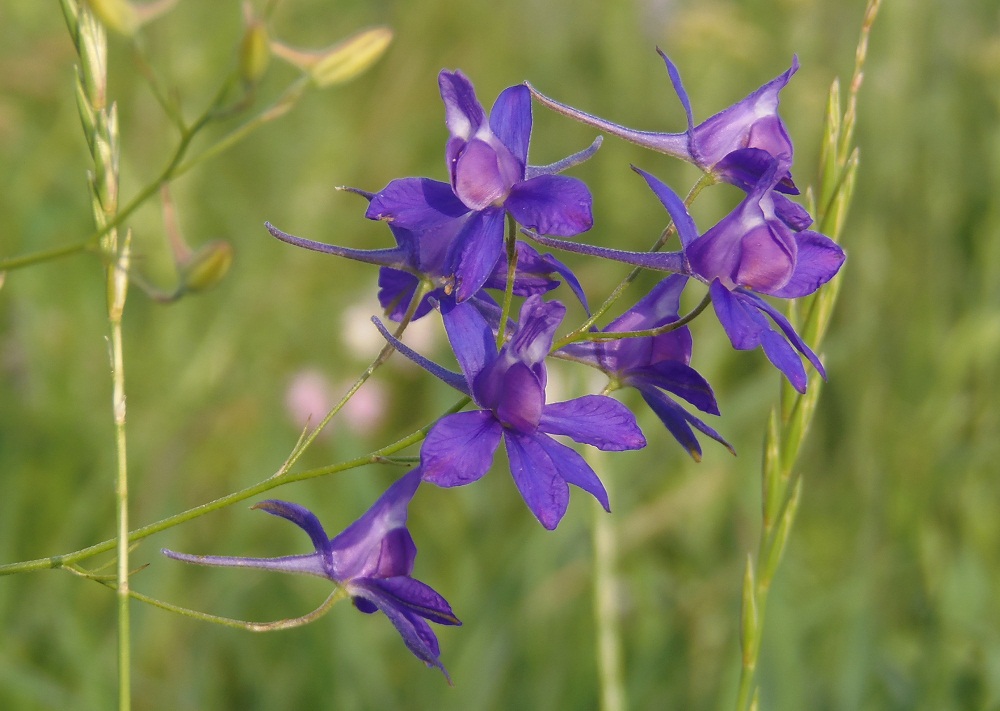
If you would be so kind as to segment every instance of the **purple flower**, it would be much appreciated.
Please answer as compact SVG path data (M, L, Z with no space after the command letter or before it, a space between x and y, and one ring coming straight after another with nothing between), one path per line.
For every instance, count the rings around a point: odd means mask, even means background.
M628 408L607 396L591 395L564 402L547 404L545 400L546 371L543 361L551 349L554 333L566 311L559 302L543 302L540 296L528 296L521 309L519 324L512 338L497 352L491 327L477 308L467 303L454 304L444 323L463 374L453 373L419 356L381 329L383 333L403 353L452 386L471 396L480 409L447 415L432 427L420 451L423 478L445 488L475 482L487 472L502 438L505 444L514 481L531 511L546 529L554 529L565 513L569 498L568 483L588 491L608 510L608 496L598 476L578 453L549 436L562 435L609 452L641 448L647 443Z
M454 236L444 257L444 271L451 279L457 301L463 301L474 295L491 276L503 252L504 218L508 212L519 224L542 233L566 237L576 235L592 227L591 196L585 185L577 179L551 174L574 161L528 171L527 156L532 122L530 96L526 86L510 87L500 94L488 118L476 96L471 82L460 72L440 72L439 87L445 106L446 122L450 135L445 151L450 181L448 185L425 178L407 178L391 182L373 201L367 216L392 222L393 226L425 234L429 228L444 230Z
M671 433L696 461L701 460L701 447L691 427L721 443L732 451L732 447L712 428L689 413L666 393L671 393L682 398L704 412L718 416L719 411L712 389L706 380L690 366L692 339L689 329L685 326L653 336L577 342L563 347L556 355L597 367L608 375L614 383L635 388ZM680 297L687 280L686 276L672 275L661 281L641 300L601 331L610 333L649 330L677 321Z
M768 166L741 203L728 215L701 236L682 200L666 185L650 174L636 168L667 210L676 226L683 250L669 253L631 252L557 240L528 233L535 240L546 245L623 262L646 268L688 274L708 284L716 313L734 348L745 351L761 346L769 360L784 374L799 392L805 391L808 380L797 350L825 377L825 371L819 359L796 333L786 318L761 298L761 294L781 298L795 298L811 294L836 275L846 258L842 248L826 236L810 230L795 230L776 209L774 188L780 168L777 161L770 159Z
M507 266L503 248L504 216L509 213L518 223L542 233L570 238L592 227L591 196L584 182L557 174L591 157L601 144L599 138L589 148L556 163L540 167L526 164L532 122L530 95L526 86L510 87L499 95L488 120L470 82L461 72L441 72L438 78L450 136L446 149L450 183L424 178L405 178L392 181L379 193L350 189L370 200L366 218L387 222L397 243L395 248L372 250L350 249L293 236L267 224L270 234L283 241L313 250L381 266L379 301L392 318L400 318L421 279L438 286L418 307L417 318L429 311L432 298L442 302L448 296L460 301L475 297L482 287L505 288ZM519 245L515 293L524 296L556 287L555 275L561 276L587 307L580 284L570 270L549 255L541 256L531 248Z
M407 508L421 481L420 469L414 469L391 486L364 515L330 540L316 516L304 507L284 501L269 500L256 504L253 508L287 519L306 531L315 547L315 553L274 558L259 558L188 555L164 549L163 554L175 559L203 565L256 568L313 575L329 579L347 591L360 611L370 614L380 609L398 630L410 651L429 666L437 667L447 674L439 659L440 653L437 638L425 620L447 625L461 625L446 600L430 587L411 577L417 549L406 526Z
M683 133L668 133L633 130L575 109L546 97L529 85L530 92L543 104L562 114L634 143L690 162L721 179L739 186L756 183L761 166L738 157L726 160L733 152L749 148L764 150L779 162L781 168L776 189L794 194L798 193L790 176L793 148L785 127L778 114L779 93L798 69L798 60L794 57L790 68L737 103L695 126L690 102L676 67L662 51L657 49L666 65L671 82L685 110L688 127Z
M799 392L806 392L806 374L796 350L807 358L825 379L825 371L819 359L796 333L786 318L761 298L760 294L781 298L795 298L811 294L837 274L846 258L842 248L826 236L810 230L794 231L775 211L773 187L779 165L773 163L737 208L699 238L692 234L686 241L685 252L692 274L709 284L714 309L734 348L747 351L761 346L768 358L789 380ZM669 188L647 174L647 179L658 195ZM773 329L768 318L779 328Z

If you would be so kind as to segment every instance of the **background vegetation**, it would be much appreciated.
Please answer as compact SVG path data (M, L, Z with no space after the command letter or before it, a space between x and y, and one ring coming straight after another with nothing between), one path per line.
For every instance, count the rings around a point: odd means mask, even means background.
M798 520L771 598L760 667L761 709L1000 709L1000 483L1000 201L1000 12L988 0L888 0L875 27L860 108L861 170L844 243L849 252L840 304L824 351L829 381L801 465L807 481ZM833 77L849 78L863 2L686 0L602 1L285 0L273 16L273 32L292 45L322 47L366 24L391 24L397 41L375 69L348 86L307 94L295 111L171 186L183 232L193 244L227 237L237 248L234 269L218 290L164 308L133 291L125 316L133 522L145 524L259 480L279 467L299 434L285 399L298 374L317 373L338 393L379 347L365 321L374 311L374 270L278 244L261 227L266 219L295 234L352 246L387 245L388 230L362 218L364 203L333 188L345 184L376 190L397 176L444 176L445 129L435 78L441 68L462 68L488 105L502 88L526 79L556 98L634 127L674 131L684 120L653 47L662 46L681 68L698 118L705 118L782 71L796 52L803 67L782 96L782 110L797 146L797 182L814 182L825 97ZM466 626L438 630L454 689L411 657L387 622L341 607L307 628L261 636L198 623L136 604L133 615L137 709L297 708L591 709L598 697L591 595L592 500L577 495L561 528L547 533L530 517L505 474L461 490L421 489L410 512L419 551L416 574L446 595ZM760 353L733 354L712 318L695 323L695 363L715 386L724 415L717 425L740 452L736 460L711 442L696 466L641 407L650 448L613 457L608 481L621 541L620 594L629 700L636 709L731 709L739 670L738 615L742 567L758 531L760 442L779 379ZM113 456L103 283L96 258L77 256L8 274L0 294L0 563L74 550L113 535ZM76 242L92 230L84 173L89 164L72 92L73 51L56 2L5 2L0 11L0 257ZM107 709L115 692L114 596L107 589L55 571L0 579L0 709ZM308 544L295 528L238 505L149 539L132 556L149 567L133 580L140 592L219 614L261 620L303 614L326 597L324 581L183 566L160 557L158 549L253 555L304 553ZM143 33L153 62L192 114L211 98L241 36L239 3L186 1ZM638 248L663 227L663 211L627 165L635 163L684 189L695 177L685 166L610 139L593 161L577 170L596 195L594 241ZM453 396L402 362L391 362L371 385L386 396L381 420L358 428L360 414L339 418L302 461L314 467L372 449L432 418ZM155 177L177 139L137 72L125 41L112 37L109 91L120 107L124 198ZM369 467L274 492L314 508L332 532L357 517L399 470ZM133 218L138 269L159 285L174 278L155 202ZM537 109L532 161L545 164L591 142L593 131ZM597 301L626 271L569 259ZM721 188L696 206L704 225L733 204ZM291 69L274 63L260 91L265 98L292 77ZM422 334L441 353L442 335L432 323Z

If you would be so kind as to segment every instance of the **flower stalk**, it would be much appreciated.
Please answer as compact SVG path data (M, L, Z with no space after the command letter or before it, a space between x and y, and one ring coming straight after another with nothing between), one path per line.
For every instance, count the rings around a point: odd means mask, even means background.
M118 210L120 148L116 104L107 105L107 39L104 29L87 4L76 5L72 0L63 0L64 15L79 56L76 90L77 103L83 129L94 164L94 171L88 174L95 225L101 232L99 247L107 265L105 270L112 383L112 410L115 434L116 472L115 480L117 573L116 578L117 609L118 709L124 711L131 709L130 668L130 611L128 517L129 507L126 426L125 374L122 335L122 320L128 285L131 233L127 232L121 244L116 226L120 221Z
M769 591L781 561L800 503L803 485L802 473L797 467L798 455L812 420L823 381L814 372L807 392L799 394L787 381L782 381L780 404L772 410L764 440L762 467L762 501L760 541L756 559L748 555L743 581L740 636L741 650L741 670L735 708L740 711L757 708L759 692L756 677ZM862 24L853 78L848 93L848 109L841 114L839 81L833 81L829 97L819 173L817 229L839 242L851 200L858 166L858 151L852 146L858 92L861 86L869 36L881 0L869 0ZM805 340L819 350L839 293L840 280L834 279L821 291L791 303L790 320Z

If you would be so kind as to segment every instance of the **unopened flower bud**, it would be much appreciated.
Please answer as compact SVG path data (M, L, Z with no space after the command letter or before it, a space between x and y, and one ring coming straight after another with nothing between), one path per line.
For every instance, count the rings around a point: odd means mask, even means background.
M321 51L305 51L292 48L277 42L271 42L271 49L275 54L309 74L313 82L320 88L348 81L365 71L379 59L392 41L393 33L389 28L380 26L363 30L331 47Z
M253 16L249 4L245 4L245 19L246 27L241 44L239 56L239 64L240 76L245 83L251 85L256 83L263 75L269 65L271 54L269 35L266 25L262 20Z
M234 251L232 245L224 240L216 240L206 244L191 255L180 268L180 289L189 293L199 293L215 287L226 275L232 262Z

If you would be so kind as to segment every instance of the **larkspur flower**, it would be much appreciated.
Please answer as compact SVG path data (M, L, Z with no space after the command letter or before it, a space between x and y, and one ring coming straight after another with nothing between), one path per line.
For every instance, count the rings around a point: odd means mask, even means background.
M763 168L753 157L738 152L748 148L764 150L780 163L779 179L774 188L782 192L797 194L790 172L793 148L786 129L778 113L779 94L799 67L795 56L789 69L728 108L695 125L691 104L676 67L662 50L656 49L664 61L673 87L681 102L687 118L687 131L672 133L633 130L592 115L553 100L527 85L537 100L557 112L633 143L689 162L718 178L742 187L755 184Z
M328 537L317 517L304 507L286 501L266 500L252 507L288 520L302 528L309 536L315 548L314 553L274 558L260 558L188 555L164 549L163 553L171 558L201 565L254 568L312 575L328 579L341 586L350 594L357 609L369 615L380 609L391 621L412 653L428 665L447 673L441 663L437 638L425 620L446 625L461 625L446 600L429 586L411 577L417 549L406 526L407 508L421 481L420 469L414 469L387 489L365 514L332 539Z
M450 136L446 146L446 159L451 186L456 197L470 212L454 257L456 299L461 301L474 294L490 275L502 251L504 214L508 213L520 224L542 233L568 237L589 230L593 223L590 192L582 181L543 170L529 171L527 159L532 125L530 93L524 86L509 87L501 93L487 118L470 81L460 71L439 74L439 89L445 105L446 123Z
M400 318L421 279L437 286L419 305L416 318L428 312L431 301L452 298L461 301L477 296L481 288L505 288L507 264L503 249L504 217L508 212L518 223L544 233L570 238L592 227L591 196L583 181L557 174L590 158L600 146L600 138L586 149L548 166L528 166L527 157L532 121L528 88L514 85L500 94L488 119L469 81L461 72L441 72L438 80L446 111L446 124L451 134L446 149L450 183L424 178L395 179L377 194L349 188L369 200L366 218L387 222L397 243L393 249L361 250L335 246L291 235L267 224L267 229L278 239L302 247L380 266L380 302L393 318ZM527 245L517 245L516 295L525 296L556 287L555 276L564 279L587 308L581 285L569 269L549 255L540 255Z
M556 356L594 366L606 373L615 385L634 387L675 438L695 460L701 460L701 448L693 428L714 439L733 451L732 447L712 428L680 406L668 393L679 396L704 412L714 415L720 414L713 392L708 382L691 367L692 337L686 325L677 329L655 335L608 340L594 340L572 343L557 351ZM689 278L681 275L673 275L664 279L632 307L601 330L606 333L652 330L677 321L681 294Z
M594 471L576 451L550 437L561 434L609 452L642 448L646 442L631 412L622 404L604 395L588 395L565 402L545 403L546 371L544 361L566 309L558 302L545 302L536 294L525 299L515 334L497 353L492 330L483 315L470 303L454 304L444 324L462 372L457 374L425 359L395 339L379 323L380 329L398 350L453 387L469 395L481 409L447 415L432 427L420 451L423 479L444 487L460 486L477 480L487 473L502 438L505 444L513 479L530 510L546 529L554 529L565 514L569 498L568 483L586 490L609 511L607 492Z
M542 244L580 253L607 258L646 268L687 274L709 284L714 309L734 348L744 351L762 347L767 357L789 380L800 393L805 391L808 380L797 350L825 377L825 371L819 359L798 335L785 317L762 298L760 294L781 298L795 298L811 294L836 275L846 258L842 248L826 236L813 231L792 229L777 213L773 197L780 164L772 159L756 184L733 211L700 237L695 224L682 200L666 185L650 174L636 168L667 210L676 227L683 249L679 252L634 252L598 247L528 234Z

